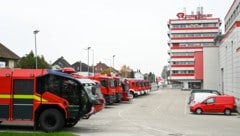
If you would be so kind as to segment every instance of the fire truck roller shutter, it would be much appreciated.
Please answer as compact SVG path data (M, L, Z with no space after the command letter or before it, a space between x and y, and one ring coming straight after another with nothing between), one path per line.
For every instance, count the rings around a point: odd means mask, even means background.
M29 120L33 119L33 103L34 95L33 97L34 85L34 80L32 79L13 79L13 99L13 119L15 120L19 119L24 120Z

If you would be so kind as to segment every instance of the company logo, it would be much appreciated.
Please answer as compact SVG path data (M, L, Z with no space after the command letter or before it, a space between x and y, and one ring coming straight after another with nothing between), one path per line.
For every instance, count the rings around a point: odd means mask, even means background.
M179 12L178 14L177 12L177 16L179 19L183 19L185 15L183 12Z

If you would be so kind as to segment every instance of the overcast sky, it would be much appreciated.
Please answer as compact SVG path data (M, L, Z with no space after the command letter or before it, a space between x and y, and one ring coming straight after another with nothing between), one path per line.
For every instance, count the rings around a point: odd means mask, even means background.
M177 19L176 14L186 8L187 14L191 14L191 10L195 12L197 7L202 6L205 14L213 14L213 17L219 17L224 23L224 18L234 0L145 0L0 0L0 42L21 57L27 54L31 51L35 51L33 30L37 30L41 31L37 35L37 55L43 55L48 62L53 62L62 56L71 64L77 61L82 61L87 64L87 46L94 50L89 50L89 64L102 62L112 66L113 60L113 55L117 55L114 58L114 67L119 70L124 64L135 70L139 69L143 73L147 73L152 72L160 76L163 66L168 64L167 61L169 57L166 51L170 49L167 44L168 39L167 34L167 23L169 19Z

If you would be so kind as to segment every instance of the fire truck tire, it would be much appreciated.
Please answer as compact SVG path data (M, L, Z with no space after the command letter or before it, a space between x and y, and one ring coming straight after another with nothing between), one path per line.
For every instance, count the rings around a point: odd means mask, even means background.
M40 126L42 130L48 132L52 132L61 130L64 126L64 118L62 114L59 110L55 109L47 109L41 113L39 120Z
M134 92L131 91L130 93L133 97L133 98L137 96L135 95Z

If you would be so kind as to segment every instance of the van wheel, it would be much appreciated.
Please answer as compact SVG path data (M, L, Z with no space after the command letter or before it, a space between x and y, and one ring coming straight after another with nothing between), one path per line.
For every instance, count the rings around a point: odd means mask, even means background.
M197 108L195 112L197 113L195 114L202 114L202 109L201 108Z
M225 109L224 114L227 115L231 115L231 110L229 109Z

